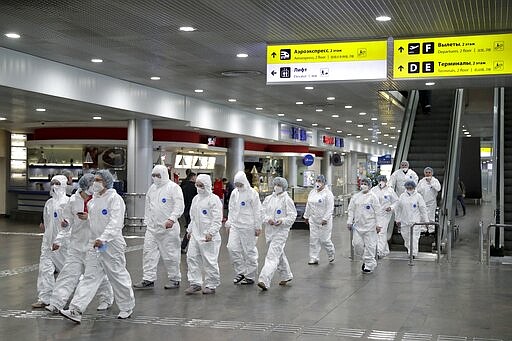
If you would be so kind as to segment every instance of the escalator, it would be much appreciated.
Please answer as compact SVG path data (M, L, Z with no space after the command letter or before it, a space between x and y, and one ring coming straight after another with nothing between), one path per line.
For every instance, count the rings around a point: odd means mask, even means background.
M417 108L408 148L408 152L404 153L403 159L409 161L410 166L418 175L420 179L423 177L423 169L427 166L434 168L434 176L439 180L442 185L443 182L450 141L450 128L455 90L439 90L432 91L431 98L432 108L430 114L424 114L420 104ZM389 243L390 250L395 251L406 251L403 239L395 227ZM432 244L435 240L435 236L422 236L420 237L419 248L419 252L432 252ZM511 168L511 193L512 191L512 166ZM511 156L511 166L512 164L512 154ZM395 160L399 162L402 160Z
M503 186L504 194L504 224L512 224L512 88L505 88L504 104L504 147L504 182ZM503 247L504 255L508 256L512 256L512 231L509 230L504 232L504 243Z

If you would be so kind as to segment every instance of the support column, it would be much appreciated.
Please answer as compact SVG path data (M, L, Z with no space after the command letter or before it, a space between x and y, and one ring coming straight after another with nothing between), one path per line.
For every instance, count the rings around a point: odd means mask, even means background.
M288 158L288 177L287 179L289 187L296 187L297 185L298 175L297 156L291 156L289 157Z
M349 193L357 190L357 181L358 167L357 158L358 154L355 152L350 152L346 158L348 162L347 171L347 192Z
M128 121L128 147L127 170L127 192L132 193L145 193L151 183L151 172L153 164L152 155L153 157L153 147L152 149L153 138L152 121L148 119L137 119ZM143 216L144 212L144 200L136 199L135 212L130 212L138 216Z
M226 176L228 180L232 182L235 174L239 171L244 171L244 139L237 137L235 138L230 138L228 141L228 148L226 158Z
M327 185L332 185L332 166L330 161L332 156L332 152L330 151L324 151L324 154L321 165L321 173L325 176Z

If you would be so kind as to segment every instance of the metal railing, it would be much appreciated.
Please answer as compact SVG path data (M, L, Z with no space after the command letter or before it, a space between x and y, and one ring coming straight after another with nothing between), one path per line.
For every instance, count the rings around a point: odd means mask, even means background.
M504 232L504 230L512 230L512 225L508 224L492 224L488 225L486 230L487 234L487 244L486 249L487 265L490 266L490 261L491 255L490 257L491 240L490 228L495 227L501 228ZM483 222L481 226L483 229ZM481 250L480 248L480 252L481 254Z

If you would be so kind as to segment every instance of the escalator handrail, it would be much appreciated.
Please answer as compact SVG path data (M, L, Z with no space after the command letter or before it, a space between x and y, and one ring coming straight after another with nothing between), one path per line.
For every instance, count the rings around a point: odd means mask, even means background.
M400 132L397 148L394 159L392 172L399 169L401 161L406 159L408 155L412 133L414 125L417 109L419 102L419 90L414 89L410 91L404 113L404 117L402 122L401 133Z

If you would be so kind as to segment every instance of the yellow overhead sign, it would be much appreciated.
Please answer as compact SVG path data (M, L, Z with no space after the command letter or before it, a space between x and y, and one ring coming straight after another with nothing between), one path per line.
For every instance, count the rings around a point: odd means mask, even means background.
M386 60L387 47L387 43L384 39L383 41L340 42L332 43L301 44L289 45L277 45L267 46L267 64L313 63L316 62L340 62L370 60Z
M313 82L368 79L387 79L387 40L376 41L342 42L306 44L276 45L267 46L267 83Z
M427 78L489 75L512 74L512 34L494 34L488 35L408 39L398 39L394 41L393 78Z

